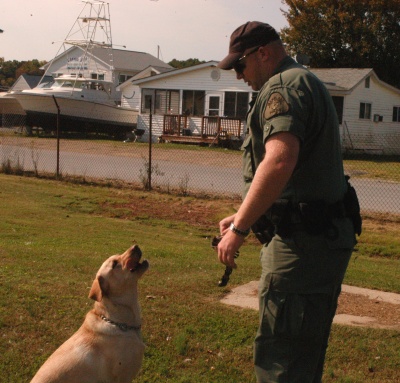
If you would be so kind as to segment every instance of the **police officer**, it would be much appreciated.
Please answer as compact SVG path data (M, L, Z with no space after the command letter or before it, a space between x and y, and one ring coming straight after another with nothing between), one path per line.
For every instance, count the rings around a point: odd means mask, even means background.
M222 238L217 248L219 260L226 265L236 267L234 255L260 217L273 224L272 240L264 242L261 253L262 270L259 287L259 301L260 321L254 347L254 359L257 382L313 383L321 382L328 339L343 279L353 248L356 243L354 225L346 211L344 200L348 187L343 168L337 115L331 97L322 82L306 69L288 56L277 32L270 25L260 22L248 22L231 33L229 53L217 66L222 69L236 71L237 79L245 81L258 95L252 102L247 118L248 134L243 144L243 170L244 184L243 201L237 213L222 220L219 225Z

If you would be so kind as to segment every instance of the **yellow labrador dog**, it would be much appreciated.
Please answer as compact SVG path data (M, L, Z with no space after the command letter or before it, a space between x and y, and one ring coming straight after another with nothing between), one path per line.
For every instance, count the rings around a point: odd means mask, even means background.
M135 245L122 254L112 256L105 261L100 268L90 290L89 297L95 300L94 308L87 314L81 328L54 352L38 371L31 383L131 383L133 378L137 375L141 367L145 347L140 335L141 318L137 286L138 280L150 266L147 261L140 262L142 253L139 247Z

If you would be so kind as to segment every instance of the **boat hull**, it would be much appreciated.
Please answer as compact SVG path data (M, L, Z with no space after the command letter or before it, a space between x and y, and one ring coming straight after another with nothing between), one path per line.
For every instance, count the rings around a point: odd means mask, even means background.
M64 97L56 97L54 98L50 95L32 94L20 92L13 95L27 115L27 119L26 123L28 127L40 127L46 132L53 132L57 130L57 125L58 107L59 109L59 129L61 132L86 133L102 133L121 137L132 131L136 127L138 112L132 109L122 108L115 105Z

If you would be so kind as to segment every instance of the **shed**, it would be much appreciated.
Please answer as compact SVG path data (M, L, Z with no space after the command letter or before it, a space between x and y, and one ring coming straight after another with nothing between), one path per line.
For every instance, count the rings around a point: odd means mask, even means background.
M31 89L35 87L40 83L38 82L46 83L51 81L54 79L50 76L30 75L29 75L25 73L18 78L12 86L10 90L14 92L29 89Z

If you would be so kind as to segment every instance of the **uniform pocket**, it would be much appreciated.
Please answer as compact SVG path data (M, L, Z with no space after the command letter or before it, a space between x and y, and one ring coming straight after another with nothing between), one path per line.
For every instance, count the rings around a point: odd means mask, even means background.
M318 338L324 335L326 327L332 315L332 298L330 294L301 294L273 291L275 290L269 290L266 296L261 326L261 333L268 338L273 337L284 339L307 339Z
M269 290L266 295L262 323L263 332L266 336L268 334L272 336L298 337L301 331L304 316L305 302L304 296L283 292Z

